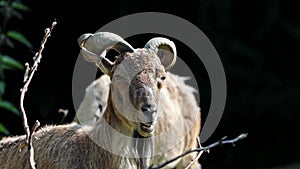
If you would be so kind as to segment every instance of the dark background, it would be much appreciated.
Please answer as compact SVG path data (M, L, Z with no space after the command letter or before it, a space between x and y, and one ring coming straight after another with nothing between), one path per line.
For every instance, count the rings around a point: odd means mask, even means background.
M226 73L228 93L224 114L218 127L213 135L204 145L214 142L226 135L231 138L243 133L249 133L247 138L237 143L235 147L228 145L212 149L209 154L204 152L200 160L204 169L234 168L241 169L282 168L300 163L299 128L299 98L300 90L299 71L299 47L300 33L299 6L296 1L273 0L249 1L227 0L173 1L116 1L77 1L73 2L53 1L22 1L31 8L30 12L23 13L23 20L12 21L11 26L24 34L34 46L33 51L21 46L10 53L23 63L28 62L32 64L32 56L38 51L45 29L56 19L58 23L54 30L45 47L42 60L26 95L25 106L30 126L38 119L42 124L60 124L62 115L57 112L61 108L66 109L70 112L63 123L71 122L75 111L72 100L72 77L74 65L79 53L79 48L76 41L81 34L89 32L94 32L111 21L123 16L139 12L162 12L172 14L185 19L195 25L204 32L216 49L222 61ZM203 123L209 110L210 96L210 89L208 76L201 63L192 62L188 57L194 55L188 48L178 42L177 48L179 55L187 57L181 59L188 63L197 77L200 92ZM7 85L5 98L19 105L19 90L22 86L23 71L9 71L5 73ZM24 134L21 117L1 109L0 121L8 128L12 135ZM146 37L134 37L128 40L135 47L142 47L146 41Z

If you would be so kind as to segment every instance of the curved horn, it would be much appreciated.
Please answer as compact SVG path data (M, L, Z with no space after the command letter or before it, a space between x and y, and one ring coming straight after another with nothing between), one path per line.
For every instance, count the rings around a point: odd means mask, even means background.
M176 61L177 55L176 47L174 43L173 42L166 38L158 37L150 39L145 45L144 48L146 48L154 50L160 58L161 62L164 66L166 71L170 70L174 65Z
M125 52L130 52L134 51L134 48L127 42L124 39L117 35L113 33L107 32L98 32L94 34L87 33L80 36L77 41L81 49L82 49L81 52L83 56L87 61L91 62L95 62L102 72L106 74L110 74L113 64L109 59L105 58L106 52L111 49L117 50L116 51L120 54L121 54Z

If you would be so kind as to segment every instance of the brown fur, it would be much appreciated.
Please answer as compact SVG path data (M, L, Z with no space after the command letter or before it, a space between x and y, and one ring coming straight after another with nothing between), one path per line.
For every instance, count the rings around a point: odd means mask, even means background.
M130 138L136 133L137 123L126 118L116 110L116 106L120 106L117 101L112 99L112 93L110 91L106 109L102 117L98 120L96 125L92 127L74 123L56 126L47 126L42 128L35 133L33 137L33 146L35 150L35 158L37 169L77 169L86 168L90 169L123 168L143 168L151 164L150 158L138 159L140 154L144 151L138 150L141 146L150 156L153 152L152 147L152 141L146 142L137 142L135 146L131 143L121 139L116 136L114 130ZM168 80L165 83L165 88L161 88L165 98L159 98L163 104L161 116L158 119L154 134L155 138L172 128L170 137L176 133L190 133L186 138L164 154L155 155L152 165L161 162L177 155L188 149L196 148L197 144L196 139L199 133L200 127L200 117L199 110L190 87L183 85L185 80L176 79L170 74L166 74ZM26 147L19 151L20 147L24 142L25 136L18 136L5 138L0 141L0 168L6 169L13 168L21 168L30 169L28 154ZM129 68L138 69L142 71L146 69L152 69L156 72L153 76L157 76L162 69L160 64L151 51L140 50L141 53L137 53L138 56L128 55L119 62L127 62ZM109 150L117 148L120 151L136 152L136 158L115 155L104 148L106 146ZM158 90L156 84L152 82L148 84L149 80L144 80L150 77L147 72L138 82L147 82L143 85L148 85L156 91ZM158 140L159 146L164 145L173 144L172 139L163 137ZM181 163L187 164L190 160L194 158L194 154L185 158ZM184 127L172 129L174 126L179 125L179 122ZM192 167L196 168L200 165L197 163ZM176 112L181 114L173 114L168 112ZM135 63L135 59L139 60L138 64ZM197 117L197 124L193 123ZM188 129L193 124L192 130ZM174 120L178 123L174 125ZM138 72L134 69L133 72Z
M73 123L68 125L56 126L47 126L41 129L34 134L33 141L33 146L35 150L35 155L36 167L39 169L56 169L71 168L75 166L75 168L96 168L100 164L109 163L109 161L101 161L101 156L111 156L104 151L91 140L88 135L83 132L83 127ZM27 147L22 148L19 152L20 146L24 143L25 136L19 137L12 137L4 139L0 142L0 169L13 169L17 168L28 169L30 168ZM89 159L94 159L91 163ZM105 164L109 166L111 164Z

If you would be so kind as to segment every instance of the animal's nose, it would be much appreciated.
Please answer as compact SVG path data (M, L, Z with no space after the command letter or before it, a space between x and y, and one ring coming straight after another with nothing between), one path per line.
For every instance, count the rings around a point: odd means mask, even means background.
M153 113L157 112L157 106L152 104L146 104L148 103L144 104L141 108L142 112L146 112Z
M143 123L154 124L157 119L157 106L155 104L151 104L147 103L149 104L145 104L141 107Z

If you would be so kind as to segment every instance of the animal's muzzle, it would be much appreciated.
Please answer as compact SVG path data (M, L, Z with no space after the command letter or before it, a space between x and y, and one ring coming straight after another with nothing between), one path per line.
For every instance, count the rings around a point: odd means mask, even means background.
M151 104L147 103L145 104L141 107L142 119L141 118L142 122L149 123L154 123L157 119L157 105L155 103Z
M157 106L156 105L145 103L147 104L145 104L141 107L141 111L146 113L150 113L157 112Z

